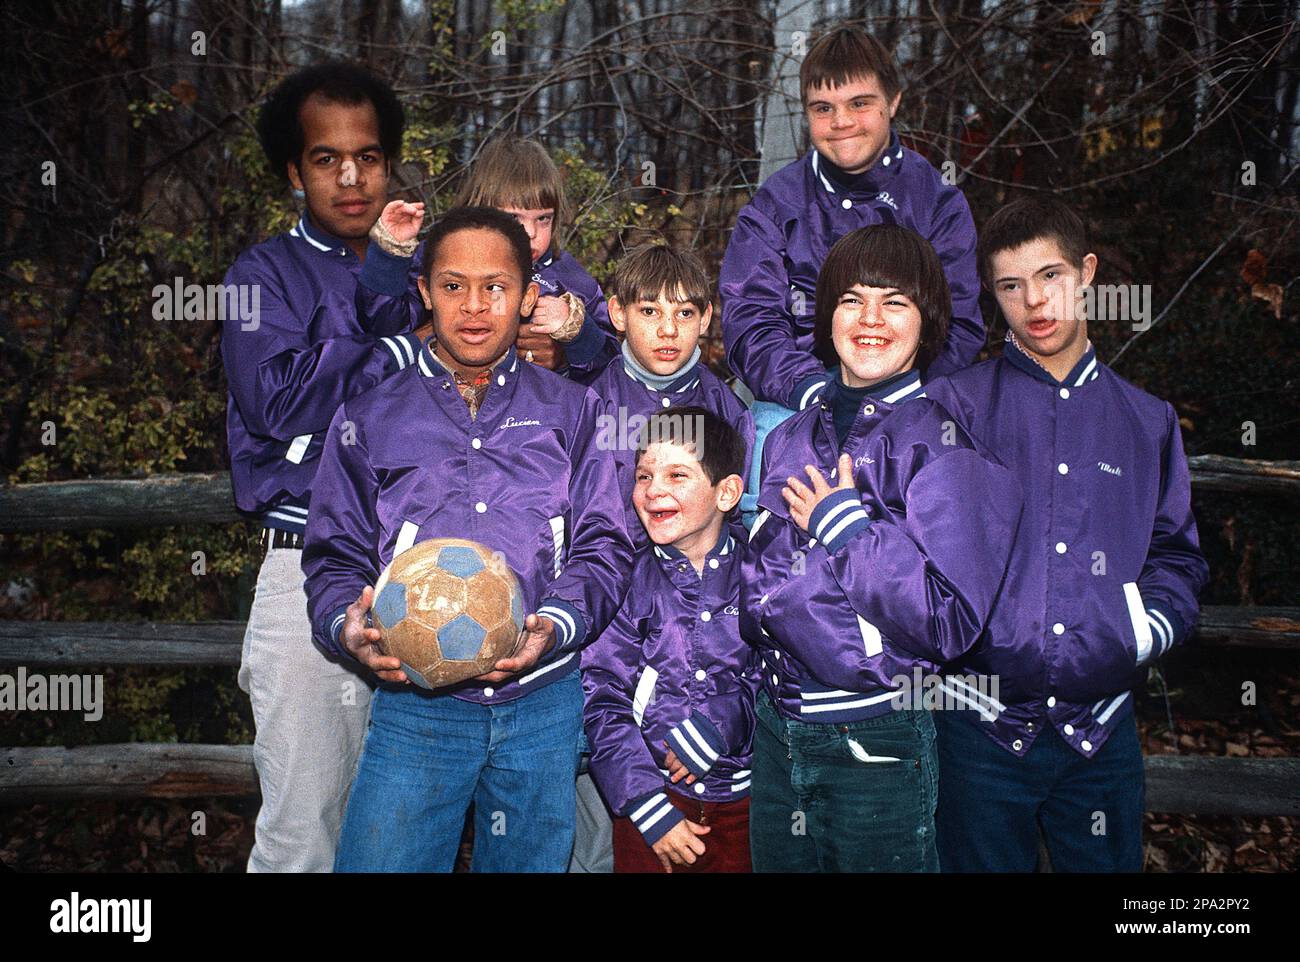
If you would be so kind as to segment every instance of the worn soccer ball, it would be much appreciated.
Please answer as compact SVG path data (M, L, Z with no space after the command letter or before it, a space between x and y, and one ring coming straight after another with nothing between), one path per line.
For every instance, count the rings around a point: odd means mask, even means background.
M400 659L402 669L412 682L427 689L441 688L490 671L497 660L512 655L524 625L525 615L521 590L515 576L503 559L478 543L464 539L440 538L419 542L393 559L375 586L372 621L381 634L383 653Z

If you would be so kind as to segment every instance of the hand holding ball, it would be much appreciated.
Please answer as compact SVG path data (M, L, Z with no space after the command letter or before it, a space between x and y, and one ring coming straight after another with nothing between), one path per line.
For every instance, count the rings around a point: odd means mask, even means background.
M514 575L502 558L476 542L444 537L418 543L394 558L375 586L372 613L378 651L385 657L385 668L395 658L407 679L427 689L440 688L488 673L498 661L510 657L518 647L526 621L521 590Z

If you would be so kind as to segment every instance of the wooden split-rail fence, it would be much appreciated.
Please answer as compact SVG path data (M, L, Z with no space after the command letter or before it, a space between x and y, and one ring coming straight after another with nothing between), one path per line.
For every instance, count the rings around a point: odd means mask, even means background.
M133 744L0 748L0 805L88 798L186 798L254 795L258 790L251 745ZM0 487L0 533L105 529L238 521L227 473L211 473L64 482ZM0 621L0 665L63 669L113 665L187 667L239 665L244 627L242 622L173 623ZM1148 811L1204 815L1300 815L1300 758L1255 758L1157 755L1146 758L1146 796ZM1207 607L1202 609L1199 625L1190 645L1300 650L1300 607ZM1300 500L1300 462L1248 461L1211 455L1189 458L1195 490L1278 496Z

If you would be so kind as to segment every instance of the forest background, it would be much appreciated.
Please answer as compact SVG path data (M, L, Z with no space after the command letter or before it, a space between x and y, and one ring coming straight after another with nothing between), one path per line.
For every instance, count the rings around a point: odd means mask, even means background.
M228 468L218 319L155 320L156 284L217 284L240 250L293 224L298 210L285 185L267 169L253 130L260 99L291 69L329 56L358 59L394 83L409 117L396 191L441 211L486 136L509 130L541 139L565 170L576 216L563 245L601 281L626 248L654 236L697 250L715 273L737 212L766 176L808 148L796 88L799 59L825 24L861 22L896 53L907 83L895 125L905 141L963 187L978 224L1011 196L1051 192L1087 213L1100 259L1099 284L1150 286L1153 324L1144 331L1120 320L1093 325L1093 343L1122 376L1176 405L1188 453L1300 460L1297 199L1300 3L1181 0L884 0L880 2L675 0L302 0L7 0L0 42L0 470L9 484ZM241 619L247 615L258 558L254 526L233 524L0 536L0 618L105 621ZM0 818L0 864L19 869L241 870L257 801L55 803L5 810ZM1189 648L1169 657L1138 704L1145 751L1236 756L1300 756L1300 656L1295 651ZM0 712L7 745L66 745L134 741L251 742L251 713L230 669L107 669L105 717L95 724L65 713ZM1280 497L1198 493L1194 504L1212 576L1203 604L1299 606L1300 506ZM1148 871L1295 870L1297 859L1292 819L1148 816ZM991 354L1006 330L986 296ZM705 357L725 374L720 339L710 339ZM188 831L196 807L210 819L205 837ZM1242 705L1243 680L1258 684L1257 704Z

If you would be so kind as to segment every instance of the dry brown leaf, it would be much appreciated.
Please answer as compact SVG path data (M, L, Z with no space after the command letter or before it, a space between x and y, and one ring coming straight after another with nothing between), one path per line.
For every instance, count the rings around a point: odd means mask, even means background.
M1100 0L1084 0L1064 18L1067 24L1083 26L1089 24L1101 6Z
M97 39L96 45L100 51L107 54L114 59L122 59L126 57L129 51L127 41L128 31L124 28L118 28L107 31Z
M1270 303L1275 319L1281 319L1281 311L1284 294L1283 288L1279 284L1273 283L1268 284L1256 283L1251 286L1251 297Z
M178 101L186 106L192 106L197 102L199 94L197 89L194 84L187 80L179 80L170 87L170 92Z
M1240 270L1240 275L1247 284L1253 286L1264 282L1267 270L1267 260L1262 252L1253 248L1248 254Z

